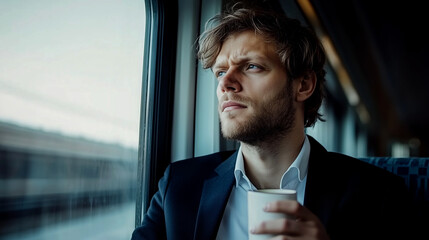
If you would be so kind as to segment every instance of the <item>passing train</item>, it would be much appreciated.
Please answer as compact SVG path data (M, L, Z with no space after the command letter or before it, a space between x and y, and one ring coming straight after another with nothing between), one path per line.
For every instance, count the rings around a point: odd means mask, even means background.
M82 138L66 136L56 133L15 125L10 123L0 122L0 226L0 236L29 229L33 229L55 223L60 219L64 221L85 216L95 211L135 200L137 171L136 166L138 150L117 145L93 141Z
M0 239L11 240L42 239L130 239L133 229L140 225L167 166L172 162L225 150L236 150L240 143L222 138L217 109L217 81L211 71L202 67L196 56L198 37L204 30L209 19L238 0L131 0L115 1L93 0L31 1L2 0L0 19L0 107ZM429 193L429 127L429 111L425 110L429 101L427 73L429 50L427 46L428 36L422 33L426 23L424 7L404 2L318 0L243 0L250 4L274 4L288 15L313 28L323 44L327 54L326 97L320 109L325 121L306 129L306 133L316 139L328 150L372 161L371 157L386 157L383 167L404 177L428 209ZM399 158L400 166L392 165L390 157Z

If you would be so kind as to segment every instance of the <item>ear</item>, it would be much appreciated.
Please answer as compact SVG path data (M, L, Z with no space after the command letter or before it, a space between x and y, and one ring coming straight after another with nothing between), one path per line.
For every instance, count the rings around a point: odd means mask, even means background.
M316 86L317 80L316 74L312 71L311 72L307 72L302 78L298 80L298 86L296 96L296 101L300 102L304 102L307 99L312 95L314 91Z

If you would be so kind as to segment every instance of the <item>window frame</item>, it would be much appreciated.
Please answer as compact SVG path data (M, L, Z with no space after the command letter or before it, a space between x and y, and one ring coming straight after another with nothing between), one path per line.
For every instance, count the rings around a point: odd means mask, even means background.
M144 54L143 65L140 123L138 169L138 183L136 201L136 210L135 227L140 226L142 219L148 208L151 199L157 189L157 183L162 176L165 169L170 162L171 156L171 134L173 110L175 65L177 29L177 1L158 0L145 0L146 18L146 25Z

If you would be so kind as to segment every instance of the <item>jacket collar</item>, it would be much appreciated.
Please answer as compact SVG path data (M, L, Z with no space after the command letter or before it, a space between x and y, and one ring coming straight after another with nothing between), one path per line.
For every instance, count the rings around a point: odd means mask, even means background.
M200 201L195 229L194 239L215 239L217 232L219 226L234 182L234 175L233 173L237 156L237 151L217 167L213 176L205 181L204 184Z
M339 191L338 181L332 173L332 169L336 169L331 158L332 156L323 146L310 136L309 137L311 148L309 162L304 205L311 211L318 216L322 223L326 226L330 217L340 198Z

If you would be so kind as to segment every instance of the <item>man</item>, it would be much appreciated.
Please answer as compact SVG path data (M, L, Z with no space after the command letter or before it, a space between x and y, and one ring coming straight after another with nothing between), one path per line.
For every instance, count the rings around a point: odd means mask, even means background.
M222 133L225 138L239 140L240 150L233 152L223 152L173 163L167 169L142 223L133 233L133 239L248 239L249 234L274 234L276 239L394 239L406 236L410 219L407 209L410 205L407 189L401 178L353 158L326 151L316 140L306 135L304 129L314 125L321 116L318 112L324 95L325 53L319 40L311 30L300 25L298 21L277 13L254 9L247 9L238 4L230 10L215 17L216 26L206 31L200 38L198 56L205 68L211 68L218 81L217 93ZM248 231L247 220L247 191L265 188L288 188L297 190L297 201L280 201L269 204L265 210L293 215L295 219L281 219L264 222Z

